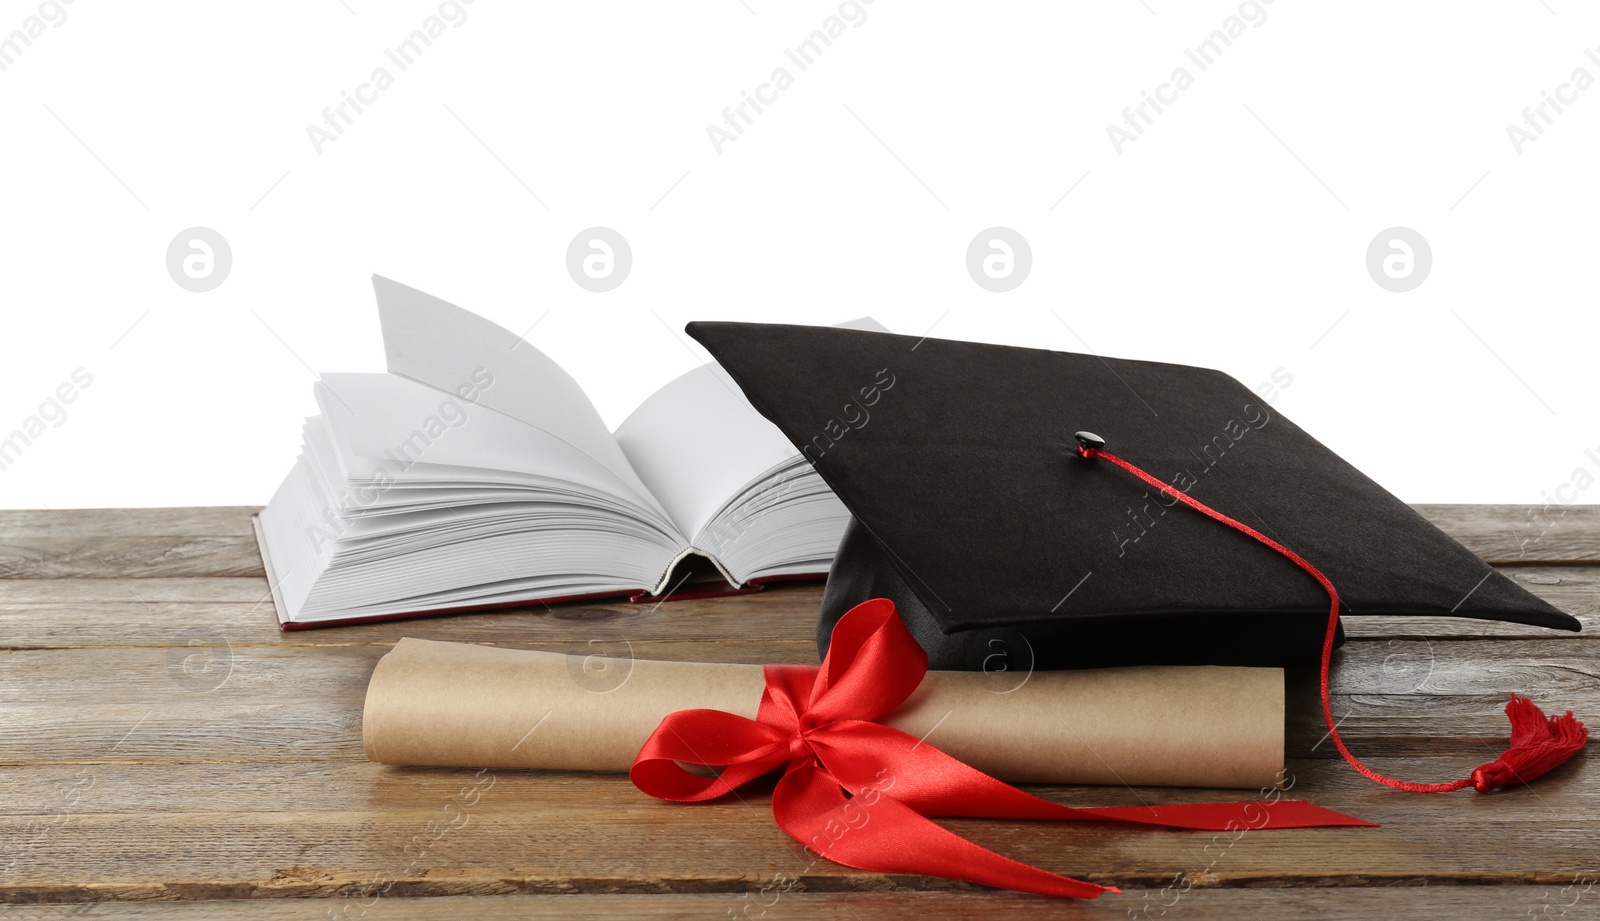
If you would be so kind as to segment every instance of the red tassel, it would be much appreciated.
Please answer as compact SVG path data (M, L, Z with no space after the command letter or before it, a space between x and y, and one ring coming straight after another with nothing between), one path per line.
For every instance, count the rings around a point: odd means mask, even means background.
M1416 783L1389 778L1362 763L1344 744L1333 716L1330 693L1331 654L1338 624L1340 605L1337 590L1323 573L1293 550L1170 486L1131 463L1103 450L1104 441L1091 433L1078 432L1079 454L1087 459L1102 458L1134 475L1155 489L1277 551L1317 581L1330 597L1330 612L1321 657L1320 684L1323 711L1329 735L1340 753L1356 771L1376 782L1402 791L1427 793L1452 792L1471 786L1484 793L1515 783L1528 783L1567 761L1587 744L1587 729L1568 711L1563 717L1549 718L1530 700L1513 694L1505 710L1512 723L1511 747L1497 759L1476 769L1469 778L1440 783Z
M1505 710L1511 722L1511 747L1494 761L1480 767L1472 773L1473 784L1479 793L1485 793L1515 783L1528 783L1564 763L1587 744L1587 732L1583 723L1574 718L1570 710L1560 717L1548 717L1529 699L1513 693Z

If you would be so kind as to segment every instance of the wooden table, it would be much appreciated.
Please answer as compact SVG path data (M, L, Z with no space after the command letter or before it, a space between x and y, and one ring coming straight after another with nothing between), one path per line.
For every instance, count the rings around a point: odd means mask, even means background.
M1052 901L931 879L875 875L813 860L775 827L765 793L732 803L687 807L648 800L621 775L389 768L363 760L359 716L374 662L402 635L563 650L599 641L646 658L750 662L814 662L813 628L820 587L799 585L753 596L647 605L586 605L285 633L278 631L244 507L0 513L0 918L111 917L393 918L672 917L719 918L1045 917L1242 919L1600 917L1600 781L1581 756L1529 789L1430 796L1389 792L1354 774L1324 741L1312 674L1292 675L1287 751L1296 792L1320 804L1383 823L1383 828L1251 832L1230 843L1208 835L1110 826L964 820L947 824L987 847L1049 869L1125 888L1093 902ZM1410 779L1455 779L1505 747L1504 693L1517 691L1600 724L1600 507L1429 506L1422 513L1533 591L1584 620L1586 635L1474 621L1347 618L1351 640L1336 663L1335 706L1346 740L1379 770ZM1238 799L1238 791L1041 787L1036 792L1072 806Z

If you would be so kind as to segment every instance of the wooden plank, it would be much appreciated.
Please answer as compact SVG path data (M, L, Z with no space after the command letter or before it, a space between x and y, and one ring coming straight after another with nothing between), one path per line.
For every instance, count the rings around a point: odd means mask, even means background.
M1493 563L1516 564L1543 562L1600 562L1600 505L1546 505L1414 505L1419 513L1481 557Z
M183 591L192 580L28 580L0 583L0 644L10 648L114 645L170 645L191 634L220 634L236 644L315 646L372 643L391 645L403 636L474 642L538 644L597 638L623 638L668 645L722 645L729 650L750 649L748 661L761 661L756 650L782 649L784 658L770 660L816 662L815 625L821 597L820 583L777 585L760 594L653 604L581 603L295 631L280 631L263 580L208 580L207 589L230 600L209 602L191 600L196 593ZM29 591L49 584L50 591Z
M785 880L756 880L744 892L680 894L503 895L418 898L385 896L374 899L337 898L312 902L290 899L215 901L104 902L75 905L9 905L0 917L22 921L59 921L63 918L198 921L229 917L251 921L299 921L310 917L370 921L533 921L537 919L687 921L766 918L799 921L924 921L934 918L956 921L992 921L996 918L1135 919L1170 917L1195 921L1248 921L1251 917L1276 921L1389 921L1420 918L1579 919L1599 917L1600 888L1586 884L1594 875L1578 875L1564 883L1488 886L1439 885L1301 889L1184 889L1181 884L1159 889L1131 889L1091 901L1057 901L1013 893L896 891L839 893L784 890Z
M102 578L28 579L0 579L0 604L70 603L75 604L183 602L196 603L240 603L255 604L264 600L269 619L275 624L266 579L259 577L231 577L158 578L107 577Z
M0 578L63 579L260 576L262 571L248 519L256 509L249 507L27 511L0 511ZM1511 565L1542 563L1600 563L1600 505L1539 507L1525 506L1428 505L1416 507L1422 514L1486 560Z
M189 508L0 511L0 579L68 579L263 576L263 569L250 521L256 507L203 507Z
M316 648L232 645L222 636L190 635L171 647L107 647L0 651L0 763L140 760L177 762L219 760L269 762L361 759L359 720L369 674L386 645L353 645ZM1341 651L1334 675L1334 708L1345 737L1362 752L1375 755L1448 754L1487 760L1485 750L1503 748L1508 726L1502 712L1508 693L1517 691L1558 712L1569 708L1581 715L1600 714L1600 639L1569 640L1357 643ZM701 661L741 661L753 650L774 661L785 649L754 635L738 645L710 640L631 641L636 657ZM1288 751L1310 753L1324 734L1313 673L1305 668L1290 675ZM600 638L610 654L626 655L627 645L577 624L562 643L543 643L548 648L593 651L588 641Z
M256 506L7 510L0 511L0 544L34 544L40 539L118 537L145 537L252 536L249 518L261 509Z
M1588 565L1498 565L1498 569L1532 593L1580 620L1585 633L1600 632L1600 566ZM1502 638L1529 638L1574 636L1567 631L1493 621L1451 617L1346 616L1343 622L1349 639L1386 639L1405 636L1452 637L1488 636Z
M17 768L6 772L0 838L15 843L0 870L0 900L31 901L104 893L121 899L226 898L332 895L366 899L386 887L394 895L488 895L512 892L741 892L780 873L811 891L856 891L888 888L971 889L963 883L872 874L816 859L774 826L767 790L746 789L737 800L701 805L668 804L646 798L622 775L391 768L365 763L232 766L133 764ZM1377 787L1339 764L1292 762L1298 796L1384 824L1380 828L1247 831L1233 837L1095 823L944 821L947 826L996 851L1052 870L1109 884L1162 887L1182 873L1196 886L1520 883L1561 884L1600 865L1593 843L1600 834L1600 782L1578 769L1564 768L1537 788L1496 795L1406 796ZM1035 786L1036 793L1070 805L1201 802L1259 798L1255 792ZM1378 770L1436 774L1447 768L1436 759L1375 760Z
M0 648L90 648L98 646L186 646L194 642L218 646L329 647L355 645L389 646L406 636L462 642L478 642L590 654L592 644L615 644L623 655L630 645L636 657L684 660L815 663L818 659L814 631L816 612L814 592L756 605L745 599L725 599L715 606L686 601L684 609L646 605L562 605L550 611L514 611L387 622L317 630L280 631L267 603L214 605L166 602L111 604L0 605Z
M285 632L279 631L264 579L110 579L0 580L0 644L10 648L112 645L168 645L194 635L222 635L235 644L306 645L391 644L403 636L475 642L536 644L567 641L574 624L647 643L723 643L749 651L745 661L760 661L757 649L784 650L774 661L815 662L814 627L823 589L819 582L775 586L758 595L649 604L584 603ZM1384 640L1407 637L1561 638L1574 636L1566 631L1462 618L1375 617L1346 617L1346 634L1353 640ZM1579 618L1586 632L1600 633L1600 566L1549 566L1506 567L1507 573L1537 595Z
M25 542L0 543L0 579L141 579L171 577L264 577L264 571L255 539L247 535L205 536L135 537L96 537L81 539L74 537L30 538Z

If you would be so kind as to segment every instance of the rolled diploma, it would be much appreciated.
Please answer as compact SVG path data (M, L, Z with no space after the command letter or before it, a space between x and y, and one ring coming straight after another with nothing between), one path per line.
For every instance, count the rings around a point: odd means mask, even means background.
M1281 669L1161 666L1007 674L930 671L905 704L881 721L1003 781L1017 782L1265 788L1279 784L1284 751L1284 689ZM755 718L765 686L762 666L611 659L404 638L379 661L369 684L363 716L364 747L370 761L396 765L625 771L662 719L676 710L710 708ZM612 672L592 672L596 661Z

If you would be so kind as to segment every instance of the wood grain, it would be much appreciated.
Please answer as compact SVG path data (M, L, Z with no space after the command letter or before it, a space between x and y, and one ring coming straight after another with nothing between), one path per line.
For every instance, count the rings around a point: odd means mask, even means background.
M279 630L264 578L204 578L76 579L0 579L0 646L11 648L114 645L167 645L190 634L222 635L235 644L306 645L392 644L404 636L474 642L536 645L607 636L673 647L720 639L730 650L747 649L748 661L816 661L814 627L823 587L816 583L777 585L756 596L676 601L660 604L578 603L287 632ZM1463 618L1352 616L1345 618L1346 635L1353 640L1386 640L1403 637L1561 639L1575 636L1567 631ZM1577 617L1587 633L1600 634L1600 567L1541 565L1508 567L1504 571L1535 594Z
M710 921L741 918L804 921L922 921L933 918L955 921L993 921L997 918L1062 919L1069 921L1166 917L1188 921L1326 921L1334 918L1361 921L1432 918L1589 920L1600 916L1600 888L1586 884L1594 876L1578 876L1566 882L1495 886L1431 885L1301 889L1183 889L1179 886L1130 890L1091 901L1058 901L1003 892L939 892L900 890L847 893L780 891L782 883L764 892L771 879L752 881L749 889L738 893L545 895L414 898L341 899L330 902L281 899L221 901L97 902L74 905L14 905L0 908L0 918L21 921L59 921L63 918L198 921L245 919L252 921L290 921L294 919L361 919L365 921L536 921L540 919L678 921Z
M507 892L738 892L777 873L796 878L810 891L856 891L894 887L971 889L951 881L894 879L817 860L776 829L767 791L750 787L732 802L691 806L650 801L621 775L390 768L363 762L331 765L313 762L267 766L113 764L27 767L9 771L0 835L20 844L0 876L0 899L24 901L90 880L121 898L255 898L288 895L364 896L372 883L411 895L489 895ZM1337 763L1292 762L1297 795L1384 824L1379 828L1247 832L1237 838L1094 823L946 821L945 825L998 852L1059 872L1119 885L1163 886L1181 872L1202 888L1267 885L1312 880L1318 885L1449 883L1562 883L1597 866L1593 843L1600 838L1600 786L1574 766L1550 777L1538 790L1515 790L1499 796L1404 797L1374 786ZM1040 794L1070 805L1155 804L1255 798L1235 791L1035 787ZM1377 760L1378 769L1437 776L1449 768L1440 759ZM1510 838L1518 842L1514 859L1489 843Z
M0 579L150 578L155 577L264 577L264 572L256 542L252 536L77 537L71 534L52 538L37 538L24 545L13 542L0 545Z
M67 537L72 538L156 536L179 537L212 536L251 536L250 516L261 510L259 506L216 506L151 508L0 510L0 543L19 543L30 546L38 541Z
M757 595L653 604L581 603L295 631L280 631L263 580L207 580L218 601L195 600L195 594L164 590L168 583L177 582L179 589L198 580L55 580L50 587L78 596L66 601L47 601L50 591L13 591L14 586L42 586L41 581L0 582L0 644L11 648L112 645L166 645L183 632L222 634L235 643L298 646L373 644L391 645L402 637L535 645L620 637L671 645L725 640L733 650L744 644L769 650L776 644L790 649L793 656L782 661L816 661L814 629L822 589L816 585L785 585ZM80 588L88 584L105 590L91 593Z
M185 645L12 650L0 652L0 700L6 700L6 719L0 723L0 763L122 760L287 762L310 759L353 760L363 758L358 722L368 677L387 645L301 647L230 645L225 637L191 634L173 637ZM1371 754L1442 753L1476 755L1504 740L1508 727L1502 711L1510 691L1522 693L1558 712L1600 713L1600 640L1565 640L1461 642L1396 641L1352 644L1341 652L1334 678L1334 709L1346 739ZM760 637L736 645L711 638L631 643L636 657L704 661L741 661L751 649L772 653L750 661L781 661L782 646L763 651ZM1309 752L1324 733L1313 673L1308 668L1289 675L1288 744L1290 753ZM594 633L578 629L569 636L567 647L626 657L628 646L610 636L590 647Z
M1416 505L1416 510L1446 533L1489 562L1499 564L1522 564L1544 562L1600 562L1600 505L1533 506L1519 505Z
M264 577L195 577L183 578L119 576L36 579L0 579L0 604L63 603L81 605L112 603L131 603L182 602L208 604L235 602L253 605L261 604L274 624L268 585Z
M248 520L256 507L214 508L26 511L0 511L0 578L56 579L145 578L264 575ZM1510 565L1600 562L1600 505L1536 507L1524 506L1419 505L1415 507L1426 518L1489 562Z

